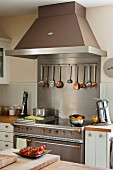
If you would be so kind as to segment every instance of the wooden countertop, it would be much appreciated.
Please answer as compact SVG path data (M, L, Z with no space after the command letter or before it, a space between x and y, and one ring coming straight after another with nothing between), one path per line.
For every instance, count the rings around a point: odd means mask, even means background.
M57 155L56 155L47 154L42 157L38 159L30 159L24 158L20 156L17 156L17 162L14 163L7 166L3 168L0 169L5 170L10 170L8 169L15 170L21 170L19 169L26 170L40 170L38 169L43 170L103 170L105 169L90 167L82 164L72 163L73 162L60 161L60 157ZM16 155L12 152L17 151L17 149L6 149L8 150L0 151L0 154L12 155ZM54 161L52 162L47 163L49 164L44 164L45 160L50 160L50 156L52 158L54 158ZM39 166L39 163L41 163L41 166ZM105 170L109 170L111 169L107 169Z
M56 155L48 154L46 154L41 157L37 159L34 159L24 158L12 152L17 152L20 150L16 149L5 149L7 150L0 151L0 154L5 155L12 155L17 156L17 160L16 162L6 166L0 169L5 170L21 170L19 169L26 170L37 170L41 169L46 166L51 164L57 161L60 161L60 156Z
M7 123L14 124L14 122L19 118L16 116L0 116L0 122L3 123Z
M41 169L42 170L109 170L111 169L107 169L99 168L91 167L81 164L74 163L65 161L58 161L60 162L56 162Z
M89 125L85 127L85 130L94 131L108 132L113 132L113 123L110 125L108 125L104 126L106 125L101 126L95 125Z

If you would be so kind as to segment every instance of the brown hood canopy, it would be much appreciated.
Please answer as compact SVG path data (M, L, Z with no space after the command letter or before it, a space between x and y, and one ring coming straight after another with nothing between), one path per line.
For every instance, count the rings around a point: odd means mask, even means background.
M43 47L43 50L46 49L45 51L50 50L54 51L53 48L56 49L60 48L59 49L63 52L61 48L65 48L69 49L69 47L76 47L81 46L79 47L87 46L91 46L99 49L99 46L89 25L86 19L86 8L74 1L75 2L71 2L56 4L43 6L39 6L38 15L38 17L34 22L20 41L15 48L15 50L6 51L6 55L14 55L18 56L19 53L20 57L22 55L27 55L29 52L33 53L29 55L38 55L43 54L39 52L41 51ZM25 49L23 52L22 49ZM28 49L26 52L24 51ZM35 52L33 52L34 48ZM31 51L30 49L32 49L32 52ZM52 54L52 52L49 53ZM47 53L42 53L45 54Z
M86 16L86 9L82 6L76 2L67 2L69 3L53 4L55 5L40 6L38 12L38 17L21 40L16 47L16 49L42 48L59 47L80 46L92 46L98 48L99 48L99 46L88 23L85 16Z

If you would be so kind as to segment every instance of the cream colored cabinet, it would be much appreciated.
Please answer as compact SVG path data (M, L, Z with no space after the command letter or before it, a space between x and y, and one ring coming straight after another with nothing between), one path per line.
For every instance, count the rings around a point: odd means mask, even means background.
M11 124L7 123L0 123L0 150L3 150L7 148L13 148L13 126Z
M112 135L112 133L108 132L92 131L90 131L86 130L85 133L85 164L91 166L103 168L109 168L110 166L110 138Z
M0 84L9 84L10 72L10 57L9 56L5 56L5 49L10 49L10 46L11 40L4 38L0 38Z

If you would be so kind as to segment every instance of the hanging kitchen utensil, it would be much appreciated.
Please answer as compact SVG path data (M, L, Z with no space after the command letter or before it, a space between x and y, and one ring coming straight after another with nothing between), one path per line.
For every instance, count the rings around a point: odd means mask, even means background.
M70 76L69 80L67 80L68 85L69 84L73 82L72 79L72 66L69 65L70 71Z
M56 67L52 66L52 79L49 84L51 86L49 87L54 87L55 85L54 75L55 71L55 68Z
M41 79L38 83L39 88L40 87L44 87L45 85L45 83L43 79L44 77L43 78L44 74L44 68L45 67L41 66Z
M75 68L76 81L73 85L73 88L76 90L80 89L80 85L78 81L78 65L76 63Z
M62 88L64 84L63 83L61 80L61 67L62 66L58 65L58 71L59 81L56 82L56 87L58 88Z
M90 63L88 66L88 80L86 84L86 87L91 87L92 86L91 77L91 72Z
M86 87L85 80L85 67L83 63L82 68L82 72L83 82L84 83L80 84L80 88L85 88Z
M92 87L97 86L96 78L96 74L97 66L98 65L94 64L94 82L92 82Z
M45 83L45 87L49 87L48 79L49 69L49 68L46 64L46 75L45 80L46 78Z

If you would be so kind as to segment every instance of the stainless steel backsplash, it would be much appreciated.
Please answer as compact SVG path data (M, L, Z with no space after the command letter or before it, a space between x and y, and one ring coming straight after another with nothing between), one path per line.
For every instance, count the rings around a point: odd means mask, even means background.
M98 56L91 54L78 54L80 55L74 54L66 54L60 55L46 55L39 57L38 62L38 81L40 81L41 67L41 65L49 65L49 82L52 78L51 72L52 70L51 65L56 65L55 68L55 81L58 81L58 64L65 65L61 67L61 79L64 83L64 87L63 88L49 87L38 87L38 101L37 105L41 107L47 108L51 108L56 110L59 112L59 116L63 118L68 118L69 115L73 113L81 114L85 115L86 119L91 119L93 115L97 114L96 107L96 100L93 98L99 98L100 90L100 68L101 60L100 56ZM79 66L79 77L78 79L79 83L82 83L82 64L85 64L86 68L85 73L85 84L88 80L88 63L91 64L91 81L93 81L94 77L93 63L97 64L97 73L96 75L97 87L92 87L76 90L73 89L73 84L75 81L75 68L74 64L78 64ZM72 77L73 83L68 85L67 81L69 78L69 64L73 65L72 72ZM45 80L45 75L44 78Z

